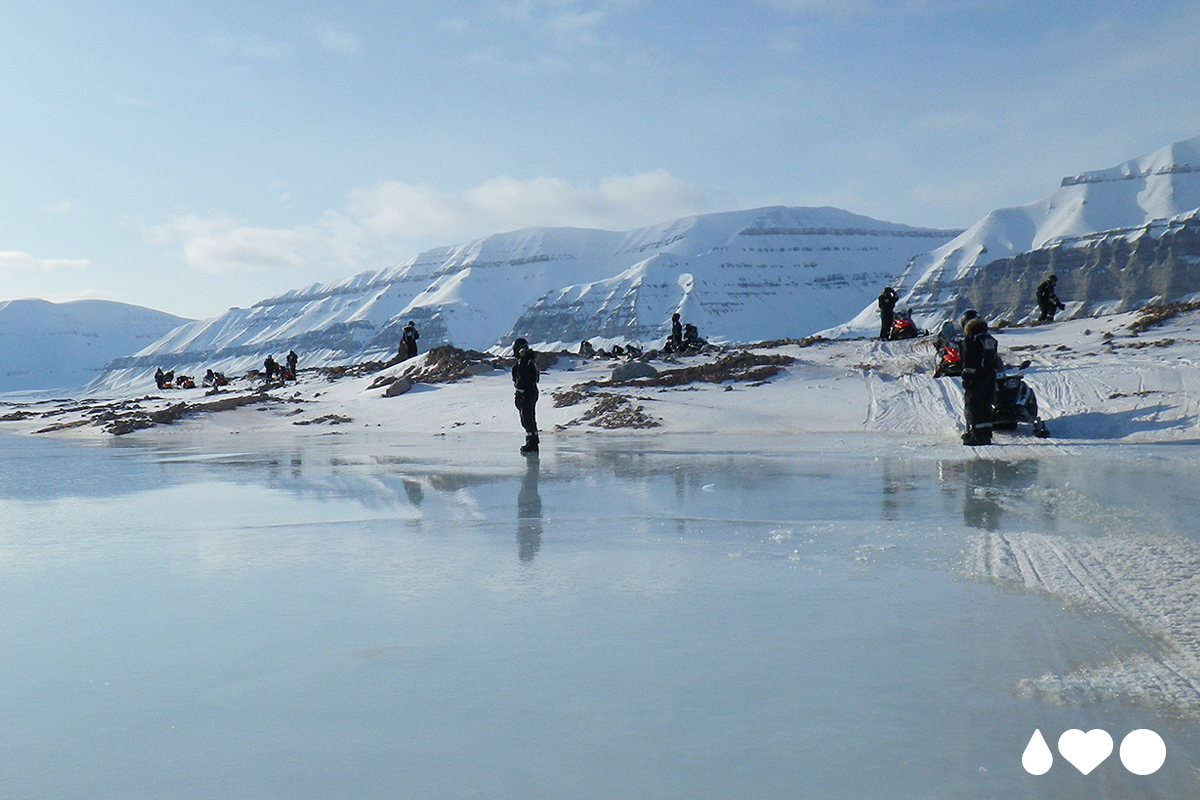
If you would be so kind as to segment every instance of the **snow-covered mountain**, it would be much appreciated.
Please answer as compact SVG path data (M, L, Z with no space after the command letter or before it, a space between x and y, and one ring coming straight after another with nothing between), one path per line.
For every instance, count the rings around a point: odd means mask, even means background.
M112 359L142 349L189 320L146 308L111 301L87 300L58 304L35 299L0 302L0 392L81 387L97 377Z
M952 241L912 261L899 283L900 307L912 309L917 320L927 326L972 306L989 317L1021 321L1035 312L1034 289L1049 274L1059 275L1058 292L1072 316L1126 310L1150 303L1188 299L1200 292L1200 141L1199 137L1168 146L1115 167L1064 178L1058 189L1037 203L994 211ZM877 327L876 306L870 303L852 322L834 329L833 333L863 333Z
M834 208L773 208L690 217L628 232L562 228L539 228L495 235L470 243L432 250L393 267L295 291L180 328L140 352L112 363L103 380L111 388L142 380L156 368L201 372L208 367L232 374L261 364L266 355L297 350L304 366L388 358L395 353L402 326L412 320L421 331L421 350L445 342L480 351L505 344L518 334L545 348L576 347L580 341L654 343L666 336L671 312L678 311L706 337L733 342L803 336L846 319L899 273L914 255L949 240L959 232L924 229L879 221Z

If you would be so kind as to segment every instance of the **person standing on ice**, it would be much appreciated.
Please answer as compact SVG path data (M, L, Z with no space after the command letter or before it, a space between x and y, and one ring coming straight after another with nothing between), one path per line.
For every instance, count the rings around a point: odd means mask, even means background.
M522 453L538 453L539 441L535 410L538 395L537 386L539 375L534 353L529 347L525 338L518 338L513 345L513 353L517 357L511 372L515 390L515 404L519 412L521 424L526 433L526 442L520 449Z
M899 298L896 290L888 285L881 293L878 298L878 304L881 320L880 337L881 341L889 339L894 320L894 310Z
M1041 313L1038 322L1053 322L1057 311L1065 309L1065 304L1061 302L1056 293L1057 276L1052 274L1036 288L1036 300Z
M966 430L962 436L963 444L968 446L991 445L993 413L998 357L998 344L988 331L987 323L977 316L967 322L961 348L962 364L962 384L964 391L964 411Z

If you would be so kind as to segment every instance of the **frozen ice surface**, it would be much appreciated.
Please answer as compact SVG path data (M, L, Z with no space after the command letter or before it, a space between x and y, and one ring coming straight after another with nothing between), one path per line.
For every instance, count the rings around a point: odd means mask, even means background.
M1200 457L1188 446L1003 448L1004 461L945 447L907 448L883 437L787 437L722 442L719 437L560 437L535 460L518 456L513 437L228 437L198 448L169 439L83 443L0 436L0 676L0 796L7 798L1010 798L1195 797L1200 703L1193 583L1200 555L1194 524ZM1166 741L1167 763L1152 776L1134 776L1113 756L1085 777L1060 758L1039 778L1022 770L1021 753L1037 728L1053 743L1068 728L1107 730L1116 742L1133 729L1152 728Z

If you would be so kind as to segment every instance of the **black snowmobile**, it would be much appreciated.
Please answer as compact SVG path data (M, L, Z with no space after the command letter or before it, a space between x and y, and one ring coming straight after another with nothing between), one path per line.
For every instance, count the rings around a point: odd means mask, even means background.
M997 374L994 404L993 429L1000 430L1016 430L1018 423L1031 423L1033 436L1044 438L1050 435L1044 423L1039 416L1037 400L1034 391L1023 379L1025 370L1031 363L1027 360L1019 365L1000 369Z

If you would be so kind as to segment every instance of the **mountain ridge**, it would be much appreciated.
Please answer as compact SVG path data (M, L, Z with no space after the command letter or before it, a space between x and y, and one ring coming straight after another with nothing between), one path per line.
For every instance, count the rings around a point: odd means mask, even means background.
M804 335L845 318L917 253L958 233L878 221L840 209L775 207L692 216L624 232L577 228L531 228L426 251L401 264L287 292L211 319L184 325L149 348L111 363L104 380L109 387L140 380L157 366L187 370L210 368L232 373L258 366L266 356L296 349L308 366L387 358L394 354L402 325L413 320L422 332L422 350L442 342L479 350L502 347L518 334L545 348L575 347L584 338L646 345L665 333L671 312L680 311L707 336L736 341ZM567 314L570 325L555 324Z
M1068 302L1068 316L1127 310L1148 303L1189 299L1200 291L1200 275L1189 277L1200 256L1194 236L1169 236L1172 232L1187 231L1200 222L1200 136L1164 147L1111 168L1081 173L1061 179L1060 187L1042 199L1026 205L995 210L948 243L913 260L897 282L901 307L910 310L921 325L930 328L970 307L989 317L1021 323L1035 317L1034 287L1051 273L1059 275L1058 295ZM1109 259L1087 259L1085 251L1094 244L1093 256L1118 239L1132 244L1143 238L1168 244L1149 260L1144 257L1151 249L1144 246L1140 257L1123 258L1121 248L1111 249ZM855 318L824 333L831 336L864 335L876 324L877 311L870 303ZM1166 272L1182 271L1183 282Z

